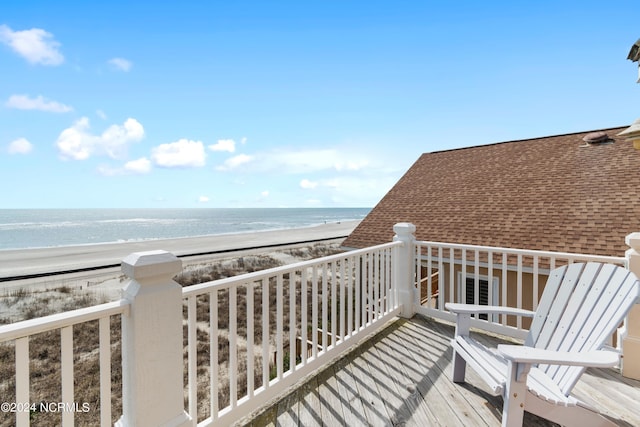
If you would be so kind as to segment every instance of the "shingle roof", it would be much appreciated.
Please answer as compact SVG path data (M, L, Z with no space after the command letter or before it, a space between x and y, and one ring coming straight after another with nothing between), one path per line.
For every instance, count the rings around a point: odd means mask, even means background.
M504 247L623 256L627 247L623 241L628 233L640 230L640 152L633 149L632 144L615 135L626 128L602 129L612 138L610 143L586 146L583 137L593 131L494 144L423 154L342 244L346 247L364 247L390 241L393 236L392 226L399 222L411 222L417 226L416 239Z

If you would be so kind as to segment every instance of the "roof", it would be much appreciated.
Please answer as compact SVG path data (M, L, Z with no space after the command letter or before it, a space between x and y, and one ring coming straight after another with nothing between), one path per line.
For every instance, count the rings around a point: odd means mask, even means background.
M627 127L597 130L606 132L612 140L608 143L587 145L582 138L593 131L499 143L423 154L342 244L346 247L359 248L391 241L393 234L392 226L399 222L411 222L417 226L416 238L420 240L619 256L623 256L626 249L625 236L631 232L640 231L640 151L634 150L631 143L615 135Z

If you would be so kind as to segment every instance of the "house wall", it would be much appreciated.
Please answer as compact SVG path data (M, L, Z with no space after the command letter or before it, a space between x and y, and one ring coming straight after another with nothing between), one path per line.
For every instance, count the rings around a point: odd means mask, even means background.
M462 271L462 267L459 263L454 265L454 269L453 278L451 276L449 263L443 263L443 273L438 275L438 288L439 296L445 298L444 302L464 302L458 293L458 276ZM521 272L522 292L522 302L520 308L530 310L534 310L533 303L533 287L534 277L533 273ZM507 271L506 284L507 296L506 301L508 307L518 307L517 297L518 271ZM497 293L498 297L497 304L502 306L503 296L503 273L501 269L494 269L492 271L492 278L498 278L498 286ZM549 274L538 274L538 301L539 301ZM467 265L466 268L467 277L475 277L475 267ZM515 316L508 316L507 324L511 326L516 326L517 321ZM489 276L487 267L479 267L479 276ZM523 318L522 325L525 328L529 328L532 319ZM427 273L427 268L423 263L422 272L422 278L426 277ZM451 288L450 284L453 279L453 297L451 294ZM437 267L433 267L432 273L438 272ZM426 282L421 286L426 287Z

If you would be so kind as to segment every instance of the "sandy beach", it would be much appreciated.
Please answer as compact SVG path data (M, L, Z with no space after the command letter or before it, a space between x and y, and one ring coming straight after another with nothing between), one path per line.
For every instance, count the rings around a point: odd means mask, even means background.
M46 273L95 268L112 265L118 265L129 253L153 250L166 250L178 256L197 254L212 254L266 248L270 246L292 244L344 237L350 234L360 221L354 220L301 228L234 234L131 242L45 248L10 250L0 251L0 279Z

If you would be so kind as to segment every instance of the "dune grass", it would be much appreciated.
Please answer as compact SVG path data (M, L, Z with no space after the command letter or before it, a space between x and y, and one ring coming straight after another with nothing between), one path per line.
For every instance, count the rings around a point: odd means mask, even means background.
M0 313L15 313L10 315L0 315L0 324L11 323L107 302L103 296L63 284L57 287L35 292L22 288L0 294ZM81 426L98 425L100 420L98 330L98 320L77 325L73 328L75 399L78 404L89 403L89 411L75 413L75 424ZM53 331L32 336L29 341L30 371L30 402L61 402L60 369L60 331ZM254 255L220 260L186 269L174 279L183 286L187 286L278 266L283 262L268 255ZM219 296L218 336L219 346L218 371L220 391L218 398L220 407L226 406L230 401L228 369L229 344L228 333L228 292L220 291ZM121 370L120 317L115 315L111 319L111 337L112 423L116 422L122 412L122 374ZM205 328L197 328L197 358L199 415L200 420L209 416L209 335ZM0 343L0 395L3 402L15 402L15 342ZM288 249L282 252L299 260L305 260L341 252L337 244L317 244L301 248ZM239 396L243 395L247 389L246 365L246 316L238 318L239 366ZM45 426L61 424L61 414L33 411L30 416L32 426ZM197 322L208 322L209 314L208 295L197 300ZM14 413L0 412L0 426L9 426L15 423ZM246 313L246 291L238 290L238 313ZM255 319L255 346L260 349L261 317ZM187 381L186 322L184 327L185 385ZM262 295L260 288L254 292L254 307L260 307ZM261 366L262 356L258 351L255 355L255 366ZM275 293L270 290L270 306L275 308ZM256 374L254 381L257 386L262 384L262 375ZM275 313L271 313L270 330L275 328ZM296 305L300 309L300 292L297 286ZM285 316L289 316L288 299L284 310ZM285 296L289 293L287 280L285 284ZM286 329L289 323L287 317L284 322Z

